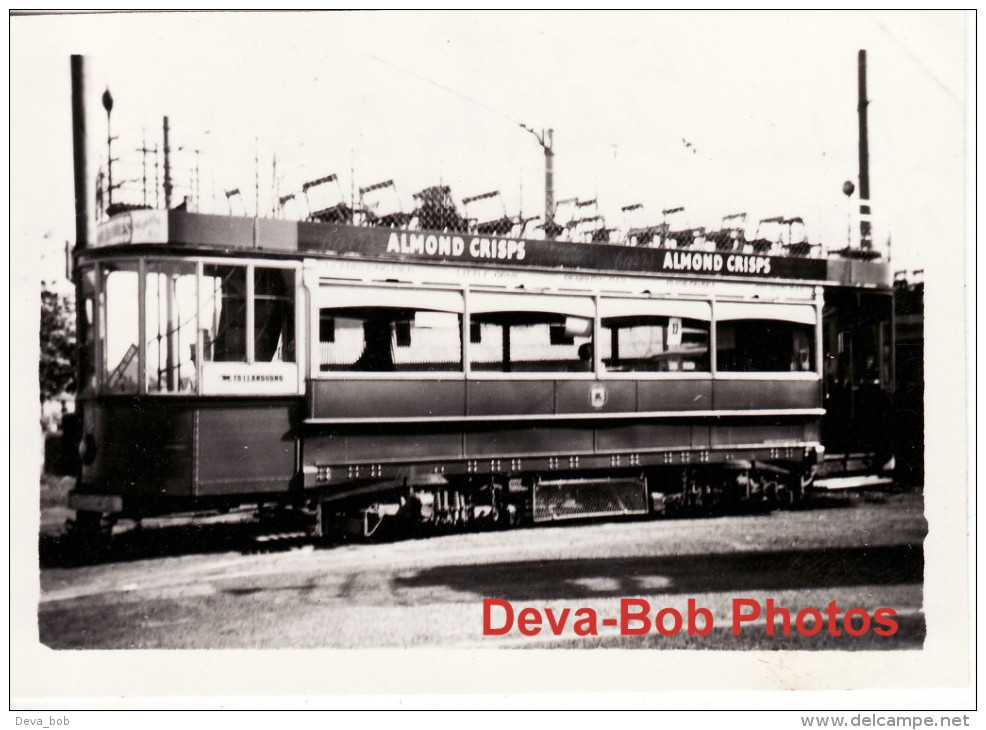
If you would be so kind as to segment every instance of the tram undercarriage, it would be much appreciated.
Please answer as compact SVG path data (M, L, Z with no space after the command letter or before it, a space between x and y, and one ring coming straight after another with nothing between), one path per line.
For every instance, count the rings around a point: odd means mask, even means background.
M71 532L80 537L109 536L118 519L141 520L183 511L191 514L223 513L255 505L255 517L261 522L274 523L290 514L292 523L304 525L311 538L328 541L395 538L408 536L589 521L596 519L638 519L760 512L798 505L806 495L817 469L816 451L807 448L805 461L776 462L734 460L719 464L664 466L622 471L578 471L537 474L444 477L438 474L383 481L369 479L337 490L300 493L296 488L287 492L185 500L180 507L166 500L76 496L76 517L69 525Z
M815 470L814 458L802 463L779 464L740 460L716 466L665 467L614 474L585 472L553 474L548 478L539 475L475 477L461 479L437 477L425 480L367 484L360 488L318 498L314 536L327 539L372 538L381 534L404 534L417 531L436 532L528 526L586 520L720 514L770 510L799 503L810 486Z

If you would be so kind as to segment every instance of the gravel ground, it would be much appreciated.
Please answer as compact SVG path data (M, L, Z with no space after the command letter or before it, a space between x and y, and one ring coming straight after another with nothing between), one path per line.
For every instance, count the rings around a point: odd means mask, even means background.
M288 525L279 539L258 540L259 528L243 514L192 521L173 518L138 531L123 531L111 549L80 559L49 518L42 518L41 598L38 610L40 640L55 649L250 648L614 648L743 650L750 649L919 649L924 641L922 544L927 531L920 491L898 493L845 494L817 499L809 509L709 518L600 522L405 540L400 542L319 547L304 543ZM617 618L624 598L646 599L651 620L659 609L672 608L687 616L688 599L711 612L713 627L708 636L656 632L629 637L604 621ZM805 608L824 610L834 600L839 611L835 633L827 626L814 636L782 635L783 621L776 619L777 633L770 637L764 616L744 624L735 636L730 625L738 598L765 608L768 598L795 617ZM542 630L532 637L519 632L517 622L503 636L483 634L483 601L488 597L510 602L517 615L524 606L538 609ZM894 609L898 628L894 636L879 636L871 630L851 637L841 622L846 609L859 608L870 617L881 606ZM582 637L573 631L576 612L582 607L597 612L597 633ZM556 618L569 608L567 624L556 636L546 621L548 607ZM502 624L506 614L492 610L491 622ZM49 499L43 515L59 508Z

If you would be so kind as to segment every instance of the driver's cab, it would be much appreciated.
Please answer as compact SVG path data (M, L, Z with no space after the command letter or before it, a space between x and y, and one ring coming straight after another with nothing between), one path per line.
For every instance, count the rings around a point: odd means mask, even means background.
M300 284L300 264L294 262L221 260L204 257L133 256L102 257L81 264L83 395L223 395L302 394L297 297Z

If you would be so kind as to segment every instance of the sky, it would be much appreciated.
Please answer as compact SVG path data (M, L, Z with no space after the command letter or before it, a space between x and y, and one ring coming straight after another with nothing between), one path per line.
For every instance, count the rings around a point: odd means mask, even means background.
M36 269L16 269L27 280L63 278L65 242L74 239L69 58L73 52L89 56L96 123L91 142L99 163L106 159L106 120L99 98L107 87L113 94L114 178L130 180L116 198L143 202L143 146L162 146L162 117L170 117L173 173L180 196L198 191L199 210L229 212L224 191L239 187L244 212L270 214L274 195L299 191L302 183L334 172L347 199L357 187L393 178L401 205L410 209L414 192L437 183L449 185L456 200L498 189L507 214L539 215L544 209L544 158L537 137L519 126L554 130L555 198L596 199L608 226L621 225L623 205L643 204L636 222L657 223L662 209L683 206L673 225L718 228L724 215L745 211L751 236L759 219L777 215L804 217L810 238L834 250L844 246L859 203L841 192L846 179L858 186L857 51L867 50L873 243L880 248L891 238L894 269L924 268L950 243L961 247L965 225L966 16L959 12L380 12L335 13L127 13L15 17L11 19L11 230L14 252Z

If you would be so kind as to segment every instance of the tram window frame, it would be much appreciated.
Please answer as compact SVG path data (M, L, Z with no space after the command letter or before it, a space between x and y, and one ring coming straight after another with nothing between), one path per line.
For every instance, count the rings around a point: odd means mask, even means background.
M99 330L97 319L99 311L99 273L97 264L81 267L79 278L82 301L79 307L79 315L76 321L80 329L77 335L80 381L78 388L79 396L92 395L98 392L101 384L101 359L98 352Z
M251 303L253 310L253 324L252 334L254 362L295 364L297 360L296 353L297 347L296 306L297 273L292 269L258 265L253 265L252 270L254 282ZM268 310L266 318L259 315L260 303ZM272 325L279 319L277 327Z
M207 259L202 261L200 308L203 363L230 363L282 365L295 367L298 363L298 267L264 263ZM222 294L222 301L236 304L239 309L228 316L224 327L216 321L227 315L227 306L223 306L216 312L215 303L218 290L214 287L217 279L232 282L234 273L238 283L230 288L230 294ZM270 332L269 323L278 316L281 323L276 347L261 346L261 337ZM216 344L222 334L231 339L222 358L216 359ZM277 278L262 279L260 274L280 272L282 288L278 291L267 291L267 287L279 282ZM268 317L259 316L258 302L272 306ZM205 324L211 312L213 322L211 327ZM209 280L214 281L211 295L208 286Z
M247 264L222 261L208 261L203 263L201 278L199 311L201 319L199 327L203 335L202 361L206 363L250 363L249 324L250 277Z
M97 381L99 393L110 395L133 395L142 392L141 381L142 319L140 315L140 306L134 307L133 302L140 302L143 286L141 280L142 261L136 257L100 262L97 268L97 366ZM117 284L117 274L132 274L132 282L118 281L133 291L110 292L111 284ZM125 307L117 306L110 308L120 298L125 298L131 303ZM130 343L120 352L116 344L117 338Z
M312 343L312 376L317 379L462 379L465 375L465 353L463 339L464 296L462 291L453 289L391 286L359 286L322 283L315 299L311 331ZM425 352L437 353L437 357L421 359ZM375 332L375 340L366 339Z
M471 292L469 299L469 331L468 364L470 379L595 379L594 344L596 340L595 322L596 310L594 297L577 295L521 292L498 293L486 292ZM565 357L519 360L513 356L516 339L513 331L519 327L528 328L526 348L545 347L544 353L559 354L566 347ZM500 358L480 362L476 357L483 340L490 337L498 343Z
M187 259L146 257L141 268L143 272L142 307L144 326L142 358L146 393L157 395L198 393L199 311L199 293L200 283L196 261Z
M204 257L197 260L200 268L199 327L200 377L200 393L210 395L300 395L305 391L302 370L307 345L298 334L304 332L305 311L302 284L302 263L260 259L253 260L240 258L223 259ZM244 270L245 322L242 327L245 344L245 358L218 360L210 358L209 341L211 333L205 324L209 316L207 305L209 295L207 284L213 270L236 268ZM264 331L263 322L257 322L257 271L278 270L284 278L284 289L279 293L262 292L259 300L289 302L286 313L282 312L282 337L279 346L270 351L272 356L280 353L282 357L269 360L257 358L257 336ZM211 316L215 320L214 308Z
M93 280L94 321L88 328L93 339L93 366L96 392L103 394L170 396L199 395L294 395L302 393L300 352L305 346L298 338L304 312L299 306L301 264L202 257L139 255L97 259L85 271ZM241 359L211 360L207 349L208 329L201 326L210 315L206 307L209 272L221 269L242 271L247 286L241 299L245 309L244 318L255 336L246 338L245 356ZM152 279L167 271L178 271L185 279L183 297L185 303L179 310L183 336L177 337L175 355L181 363L181 376L163 386L155 380L156 345L150 340L157 338L155 316L167 318L155 301L159 286ZM255 356L256 318L253 282L257 271L281 271L284 285L279 292L271 296L261 295L261 301L271 299L289 305L281 308L283 339L271 353L287 353L287 358L259 361ZM113 275L119 271L130 272L135 279L122 294L111 291ZM124 335L137 331L122 359L114 340L120 337L120 321L126 322ZM112 381L125 376L127 385L121 387Z
M715 371L718 377L725 379L760 378L783 379L820 379L818 356L820 325L816 307L810 303L725 302L718 305L716 313L715 333Z
M712 376L712 350L713 346L712 309L709 300L694 299L612 298L607 296L599 301L599 319L600 377L619 379L704 379ZM661 352L650 356L646 363L641 357L628 359L625 365L614 334L618 331L647 326L660 329ZM681 327L681 338L687 332L704 334L704 351L687 349L678 345L668 345L668 331L674 323ZM623 327L613 327L614 323L621 323Z

